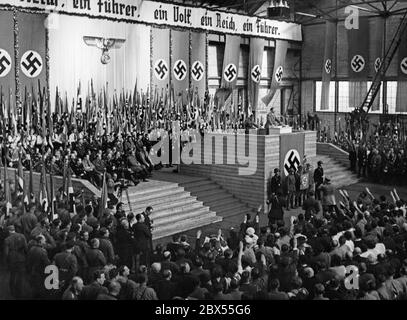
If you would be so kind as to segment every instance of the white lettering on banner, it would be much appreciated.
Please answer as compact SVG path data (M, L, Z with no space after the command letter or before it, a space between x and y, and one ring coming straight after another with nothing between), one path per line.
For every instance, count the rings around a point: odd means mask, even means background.
M106 19L134 23L159 24L157 25L191 28L204 31L209 31L249 36L261 37L269 39L279 39L297 41L302 41L301 29L301 25L299 24L231 13L199 7L191 7L168 3L162 3L154 1L132 0L0 0L0 8L3 5L34 9L46 12L52 11L62 14L82 15L90 17Z

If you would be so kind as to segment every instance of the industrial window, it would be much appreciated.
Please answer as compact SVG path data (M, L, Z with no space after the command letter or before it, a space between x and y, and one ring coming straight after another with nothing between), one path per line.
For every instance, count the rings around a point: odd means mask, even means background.
M349 85L348 81L339 81L338 84L338 111L341 112L348 112L352 110L349 106Z
M321 97L322 91L321 93L322 87L322 81L316 81L315 89L315 93L316 111L333 112L335 108L334 109L335 103L335 82L333 81L330 82L329 97L329 104L328 108L321 110Z
M382 113L383 111L383 86L384 88L383 81L380 87L380 92L377 94L374 105L372 105L371 110L370 108L369 113ZM367 83L367 89L369 90L372 83L373 82L369 81Z
M386 102L389 114L393 114L396 113L397 92L397 81L388 81L387 84L387 89Z

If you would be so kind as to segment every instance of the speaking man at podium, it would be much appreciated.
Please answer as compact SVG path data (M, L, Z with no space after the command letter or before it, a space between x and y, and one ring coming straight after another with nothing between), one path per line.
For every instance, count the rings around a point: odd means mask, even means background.
M270 112L267 114L267 118L265 126L266 129L272 128L270 127L280 126L282 125L281 122L275 114L274 111L274 107L270 108Z

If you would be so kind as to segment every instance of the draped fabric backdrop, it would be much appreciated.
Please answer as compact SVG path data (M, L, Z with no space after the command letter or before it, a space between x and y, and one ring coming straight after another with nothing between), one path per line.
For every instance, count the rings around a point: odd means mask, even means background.
M18 35L19 57L18 57L20 72L19 71L21 99L23 99L24 90L31 91L31 85L38 89L38 80L40 83L41 87L46 87L46 37L45 20L46 16L42 14L21 13L17 12L18 30ZM27 76L24 71L25 71L31 76ZM37 53L41 57L37 59Z
M407 34L404 32L398 51L398 81L397 85L396 104L396 112L407 112Z
M347 29L348 49L348 72L350 81L349 82L349 107L352 108L359 107L367 93L367 86L366 82L369 75L369 20L365 17L361 17L359 20L359 29Z
M15 90L15 61L14 50L13 15L13 11L0 11L0 86L2 87L4 98L8 100L8 94L10 88L14 94Z
M371 36L373 48L372 49L372 57L370 57L370 74L374 77L378 70L383 60L384 54L383 50L384 50L383 46L384 34L384 25L385 21L382 17L378 17L373 19L373 24L370 29L371 31ZM380 90L373 103L371 110L374 111L380 111Z
M189 89L189 77L190 73L189 60L189 31L181 31L171 30L171 34L172 42L171 44L172 48L171 69L172 73L172 82L174 89L174 93L177 98L181 94L184 98L184 103L186 103L186 97L187 89Z
M267 107L273 99L276 92L280 87L280 84L283 78L285 73L284 69L285 63L288 47L288 42L281 40L276 40L274 64L271 83L270 90L268 94L264 97L262 99L263 102Z
M324 58L322 72L322 78L321 101L321 110L329 110L329 98L330 84L332 76L336 67L334 64L334 46L336 31L336 26L337 26L335 22L328 21L326 22L325 39Z
M366 80L369 74L369 32L370 34L369 25L369 20L365 17L360 17L359 22L359 29L347 29L348 49L348 68L349 78L352 80Z
M170 49L170 29L152 28L152 53L151 51L153 67L152 71L151 95L157 88L159 96L170 84L171 76Z
M252 112L256 112L258 103L259 93L259 86L261 78L262 71L263 65L263 56L265 43L264 39L258 38L251 38L250 41L249 64L248 73L248 88L249 104L252 110Z
M206 33L191 32L191 59L190 63L191 67L191 71L190 75L192 88L198 88L198 92L199 96L203 98L205 94L206 90L206 81L207 77L206 70L206 57L207 53L206 38Z
M64 100L66 91L70 102L76 97L78 85L81 81L82 97L86 95L91 80L93 80L94 88L97 94L108 82L108 93L110 98L116 88L118 95L123 88L132 92L137 81L138 90L146 91L150 82L150 27L136 24L129 24L78 17L60 15L58 28L49 30L50 78L51 103L55 101L55 89L57 85ZM89 46L84 43L83 36L126 39L121 48L108 50L111 60L106 66L100 62L102 50L94 46Z
M221 88L227 89L231 89L233 90L236 86L238 75L239 62L240 54L240 47L241 37L237 36L226 35L225 51L224 54Z

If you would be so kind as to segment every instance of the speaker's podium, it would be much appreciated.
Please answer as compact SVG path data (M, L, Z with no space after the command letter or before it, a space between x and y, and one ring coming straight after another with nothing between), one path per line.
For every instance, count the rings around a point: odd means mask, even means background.
M269 128L268 129L268 133L269 135L282 134L288 134L293 132L292 127L288 126L274 126Z
M279 168L284 179L290 167L298 167L303 161L305 154L308 162L314 163L316 156L316 131L296 131L290 126L273 126L266 129L253 129L248 132L205 132L200 141L194 142L200 145L200 154L187 164L182 160L180 167L181 173L206 177L217 183L251 208L256 209L260 204L266 209L267 193L267 182L271 177L275 168ZM196 152L190 148L189 154Z

